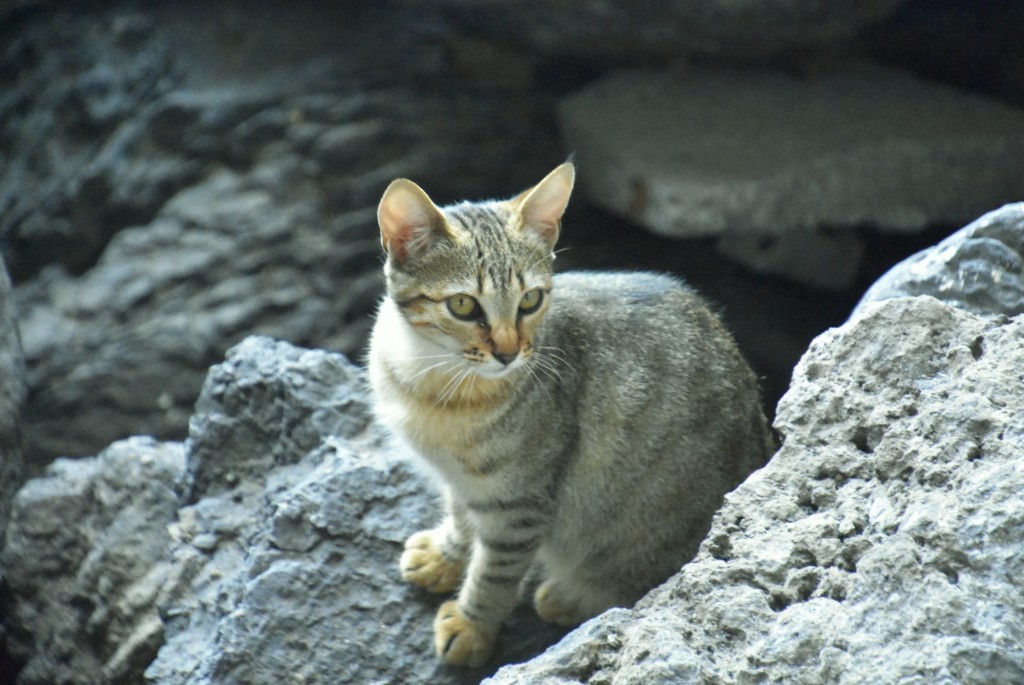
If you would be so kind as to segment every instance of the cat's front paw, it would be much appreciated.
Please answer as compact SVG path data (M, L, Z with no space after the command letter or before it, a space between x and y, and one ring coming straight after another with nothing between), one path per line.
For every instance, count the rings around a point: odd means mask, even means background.
M404 580L433 592L442 593L450 592L457 588L462 576L463 565L461 561L448 559L442 551L438 538L440 534L437 530L428 530L416 533L408 538L405 544L405 549L400 560L400 570Z
M470 620L459 610L457 600L451 600L441 605L434 621L435 647L438 656L451 665L477 667L485 663L492 653L497 630L489 626Z

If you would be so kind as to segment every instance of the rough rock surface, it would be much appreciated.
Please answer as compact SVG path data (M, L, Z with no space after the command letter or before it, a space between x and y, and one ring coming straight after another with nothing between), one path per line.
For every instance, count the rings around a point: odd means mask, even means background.
M155 37L152 24L131 13L103 14L86 21L73 12L53 12L34 19L31 12L5 20L0 26L0 73L4 74L4 97L0 99L0 136L5 151L0 176L0 246L16 281L34 272L41 263L58 262L77 272L93 261L110 235L119 228L151 217L162 199L202 173L202 160L171 153L159 146L138 145L139 126L132 122L181 79L169 63L166 46ZM163 150L163 159L144 167L137 158Z
M489 683L758 683L1024 683L1024 601L1018 580L1024 573L1024 397L1024 318L990 321L927 297L889 300L869 307L849 323L819 336L796 368L791 389L779 405L776 426L786 441L771 463L729 495L696 559L631 610L615 610L592 620L531 663L502 669Z
M29 661L18 685L51 683L272 684L291 682L474 683L501 664L530 657L565 633L546 626L526 608L515 617L492 664L473 672L441 668L433 655L431 625L439 599L404 585L397 575L397 560L407 535L435 523L440 512L424 478L390 447L370 422L363 372L340 355L304 350L265 338L248 338L229 352L227 360L210 370L185 445L138 438L115 444L95 458L60 460L20 491L1 564L9 572L18 656Z
M0 562L9 595L8 649L12 656L25 664L17 682L22 684L121 683L139 682L139 675L163 639L163 626L156 608L157 593L171 570L167 553L171 541L167 528L181 503L185 455L181 443L158 443L148 438L134 438L111 445L94 459L54 461L44 476L29 481L16 496Z
M695 67L673 71L636 71L606 78L565 99L560 105L560 124L570 148L578 152L581 186L593 202L627 217L657 233L681 237L730 233L759 234L871 225L885 231L913 232L934 224L956 225L1024 194L1024 113L995 101L922 80L895 69L864 63L856 63L821 72L801 75L766 70Z
M694 54L708 54L733 58L762 58L773 54L840 41L853 36L865 25L885 18L906 0L850 0L841 4L824 0L777 0L768 3L755 0L642 0L628 3L598 2L591 0L531 0L512 4L494 0L417 0L416 5L432 5L451 8L454 19L470 30L480 31L545 55L568 55L591 61L634 62L638 60Z
M263 6L263 12L246 12L239 2L129 5L83 13L70 8L20 14L0 29L0 73L10 75L0 106L0 138L11 150L0 172L0 245L23 280L17 287L30 388L25 423L27 453L44 465L53 456L94 454L115 439L138 433L180 439L207 368L245 335L259 333L356 355L361 352L374 302L382 287L374 210L381 191L396 176L413 176L441 200L520 190L562 157L549 125L538 123L536 104L487 91L468 95L420 86L440 69L445 49L436 41L437 21L414 12L367 5L304 3ZM378 40L385 29L403 35L397 43Z
M1016 316L1024 313L1024 203L1015 203L987 213L934 246L921 251L896 265L873 284L863 297L855 312L862 310L870 303L897 297L928 295L982 316Z
M6 525L11 499L23 480L22 448L20 429L20 415L26 392L25 374L14 300L10 281L2 259L0 259L0 549L3 544L3 531Z

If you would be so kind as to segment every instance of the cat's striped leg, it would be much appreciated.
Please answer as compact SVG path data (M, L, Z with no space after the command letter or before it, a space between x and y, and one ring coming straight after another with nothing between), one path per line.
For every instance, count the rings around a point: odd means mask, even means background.
M452 498L446 489L444 494L445 518L439 527L418 532L409 537L400 560L400 570L404 580L433 592L451 592L457 588L462 578L465 561L468 557L472 536L465 509Z
M517 601L521 582L532 563L543 536L546 517L539 515L535 507L532 511L525 508L521 511L501 510L474 512L477 529L469 568L458 598L442 605L435 620L435 646L440 657L451 664L477 666L483 664L491 654L498 629Z

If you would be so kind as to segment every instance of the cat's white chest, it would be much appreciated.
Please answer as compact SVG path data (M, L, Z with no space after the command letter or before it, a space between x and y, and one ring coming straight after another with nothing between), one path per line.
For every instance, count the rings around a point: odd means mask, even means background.
M482 439L481 431L486 429L492 408L484 406L462 406L434 403L414 392L416 381L422 377L421 370L415 362L418 357L426 355L422 349L417 349L414 336L390 302L386 301L382 304L372 336L369 360L369 376L375 399L375 411L381 423L397 434L418 452L433 462L443 461L457 455L468 458Z

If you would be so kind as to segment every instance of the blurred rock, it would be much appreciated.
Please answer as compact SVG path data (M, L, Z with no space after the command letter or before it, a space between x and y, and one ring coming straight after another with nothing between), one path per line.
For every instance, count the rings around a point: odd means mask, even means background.
M21 431L21 413L26 391L26 380L15 305L10 282L2 259L0 259L0 549L3 544L3 532L6 527L12 496L24 480Z
M762 58L789 51L806 49L852 38L865 26L885 18L906 0L854 0L838 3L821 0L778 0L769 3L746 0L641 0L637 2L600 2L593 0L529 0L512 4L494 0L437 0L406 2L411 5L441 7L466 31L477 32L547 55L569 56L587 61L620 64L682 55L699 54L738 59Z
M1024 314L1024 202L1008 205L986 214L954 233L938 244L917 253L894 266L871 286L860 301L852 316L864 311L870 303L898 297L928 295L981 316L1000 317Z
M926 297L883 302L847 324L819 336L796 368L792 387L779 406L776 425L786 442L770 463L726 498L696 559L631 610L614 610L590 621L533 662L503 669L488 683L651 682L723 683L776 682L813 685L903 681L985 683L1024 681L1024 601L1017 580L1024 571L1024 479L1024 430L1018 418L1024 414L1024 317L994 323Z
M822 73L788 75L783 72L706 66L674 71L639 71L606 78L565 99L559 106L561 126L569 146L578 154L581 188L593 202L630 218L657 233L678 237L730 234L761 235L822 228L837 229L869 225L884 231L915 232L929 226L962 222L1024 194L1024 112L981 97L916 78L905 71L856 62Z
M381 191L394 176L416 177L439 201L522 190L562 157L534 103L502 95L429 92L414 83L439 66L433 24L415 12L363 6L275 5L255 14L231 2L156 5L131 11L114 9L79 14L71 10L19 16L4 50L12 86L0 133L16 143L0 184L3 240L24 279L17 287L29 381L25 434L33 474L54 457L93 454L114 440L142 432L163 439L180 439L206 370L231 345L253 332L361 356L375 301L382 290L375 210ZM400 47L377 39L385 29L401 32ZM86 76L106 79L104 88L76 87ZM79 92L75 108L56 102Z
M19 289L31 394L26 419L26 435L34 459L80 454L84 449L138 430L164 438L181 437L206 371L228 345L253 331L354 351L360 348L380 286L375 220L370 210L327 217L312 197L303 191L301 178L282 176L283 159L261 171L271 179L262 181L223 170L172 199L150 225L120 232L108 247L100 264L78 279L53 271ZM292 198L274 198L274 187L291 187Z
M1009 102L1024 106L1024 5L1017 0L990 0L984 3L962 2L907 2L885 22L874 25L864 32L863 39L873 55L891 63L901 65L925 77L1001 98Z
M26 391L26 380L14 301L9 278L2 258L0 258L0 551L4 546L7 524L15 493L26 478L23 460L21 432L21 413ZM5 570L0 562L0 682L9 679L10 674L9 617L9 594L5 589Z
M150 17L129 12L99 12L83 16L73 12L52 11L45 14L26 12L0 23L0 84L0 138L4 163L0 165L0 247L16 282L32 275L46 263L58 263L75 272L87 268L118 228L151 218L163 199L199 176L203 162L168 150L140 144L138 120L156 100L181 80Z
M721 254L746 266L757 273L777 275L826 290L844 290L854 284L864 249L863 240L853 231L822 231L796 230L779 234L725 234L717 241L717 248Z

